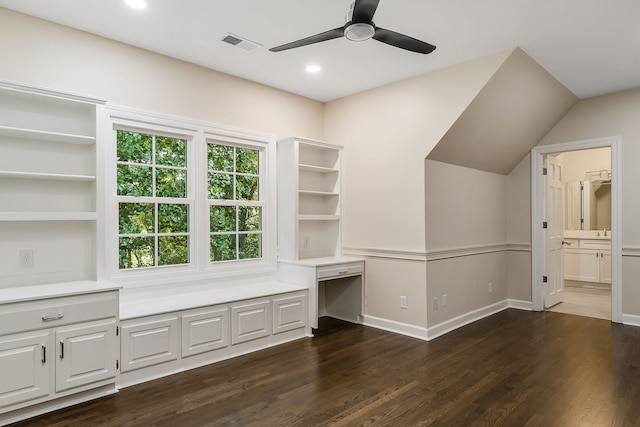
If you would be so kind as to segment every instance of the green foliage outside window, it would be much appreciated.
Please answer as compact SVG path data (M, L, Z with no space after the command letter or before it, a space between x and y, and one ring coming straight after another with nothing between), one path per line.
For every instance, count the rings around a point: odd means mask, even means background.
M125 269L189 263L189 205L172 202L159 202L158 199L187 199L187 141L183 139L117 130L117 194L131 199L121 199L118 212L119 234L119 268ZM141 197L153 199L143 203L134 200Z
M187 166L187 141L183 139L131 131L117 130L117 161L116 165L118 209L119 269L129 269L186 264L190 262L191 255L189 251L191 236L189 217L191 205L188 199ZM262 208L260 204L260 155L259 150L222 144L207 144L207 195L210 206L210 258L212 262L262 258Z
M259 154L258 150L230 146L218 144L209 144L207 153L208 177L208 195L209 199L218 201L210 209L210 258L212 262L260 258L262 254L262 211L260 207L250 203L259 201ZM224 202L235 202L228 204Z

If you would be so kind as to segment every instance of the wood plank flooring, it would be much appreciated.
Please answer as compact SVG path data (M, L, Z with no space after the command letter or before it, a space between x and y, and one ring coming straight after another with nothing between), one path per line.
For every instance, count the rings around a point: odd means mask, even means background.
M585 426L640 426L640 328L613 324L605 320L550 312L538 313L515 310L507 310L427 342L359 325L324 319L316 337L297 341L234 359L121 390L118 394L19 423L14 426L262 426Z

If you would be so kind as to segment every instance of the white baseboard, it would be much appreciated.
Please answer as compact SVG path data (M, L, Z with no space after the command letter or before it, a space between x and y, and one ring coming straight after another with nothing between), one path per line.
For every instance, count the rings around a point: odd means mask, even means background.
M636 326L640 326L640 316L636 315L624 314L622 316L622 323L625 325Z
M413 325L368 315L364 316L364 325L408 336L424 340L430 340L445 334L456 329L509 308L532 311L532 304L530 301L507 299L486 307L481 308L433 326L429 328L425 328ZM640 316L637 321L640 322Z
M512 299L507 299L509 308L513 308L528 311L532 311L533 309L533 305L531 301L518 300Z
M424 340L428 340L427 329L422 327L381 318L365 314L363 323L364 325L412 337Z
M509 308L509 303L507 299L488 306L477 309L441 323L428 328L428 340L436 338L461 327Z

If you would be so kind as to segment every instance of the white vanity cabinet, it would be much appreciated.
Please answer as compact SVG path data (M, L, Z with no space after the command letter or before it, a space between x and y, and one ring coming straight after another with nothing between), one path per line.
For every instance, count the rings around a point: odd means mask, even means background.
M0 307L0 425L22 419L63 406L98 397L115 391L118 349L117 327L118 305L118 290L114 289L73 295L20 298L1 298ZM0 297L10 294L11 290L1 290Z
M597 283L611 283L611 245L610 240L598 239L565 239L567 245L564 251L564 276L565 280L570 280Z

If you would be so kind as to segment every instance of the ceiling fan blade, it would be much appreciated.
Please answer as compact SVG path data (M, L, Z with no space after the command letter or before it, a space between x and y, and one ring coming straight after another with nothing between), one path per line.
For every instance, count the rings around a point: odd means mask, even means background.
M353 11L352 22L357 23L368 23L372 22L372 21L380 0L356 0L354 6Z
M328 31L311 36L292 42L279 46L269 49L269 51L276 52L304 46L325 41L341 37L344 35L344 27L340 27Z
M436 46L430 44L406 35L382 28L376 27L373 39L377 40L386 44L418 53L428 54L435 50Z

